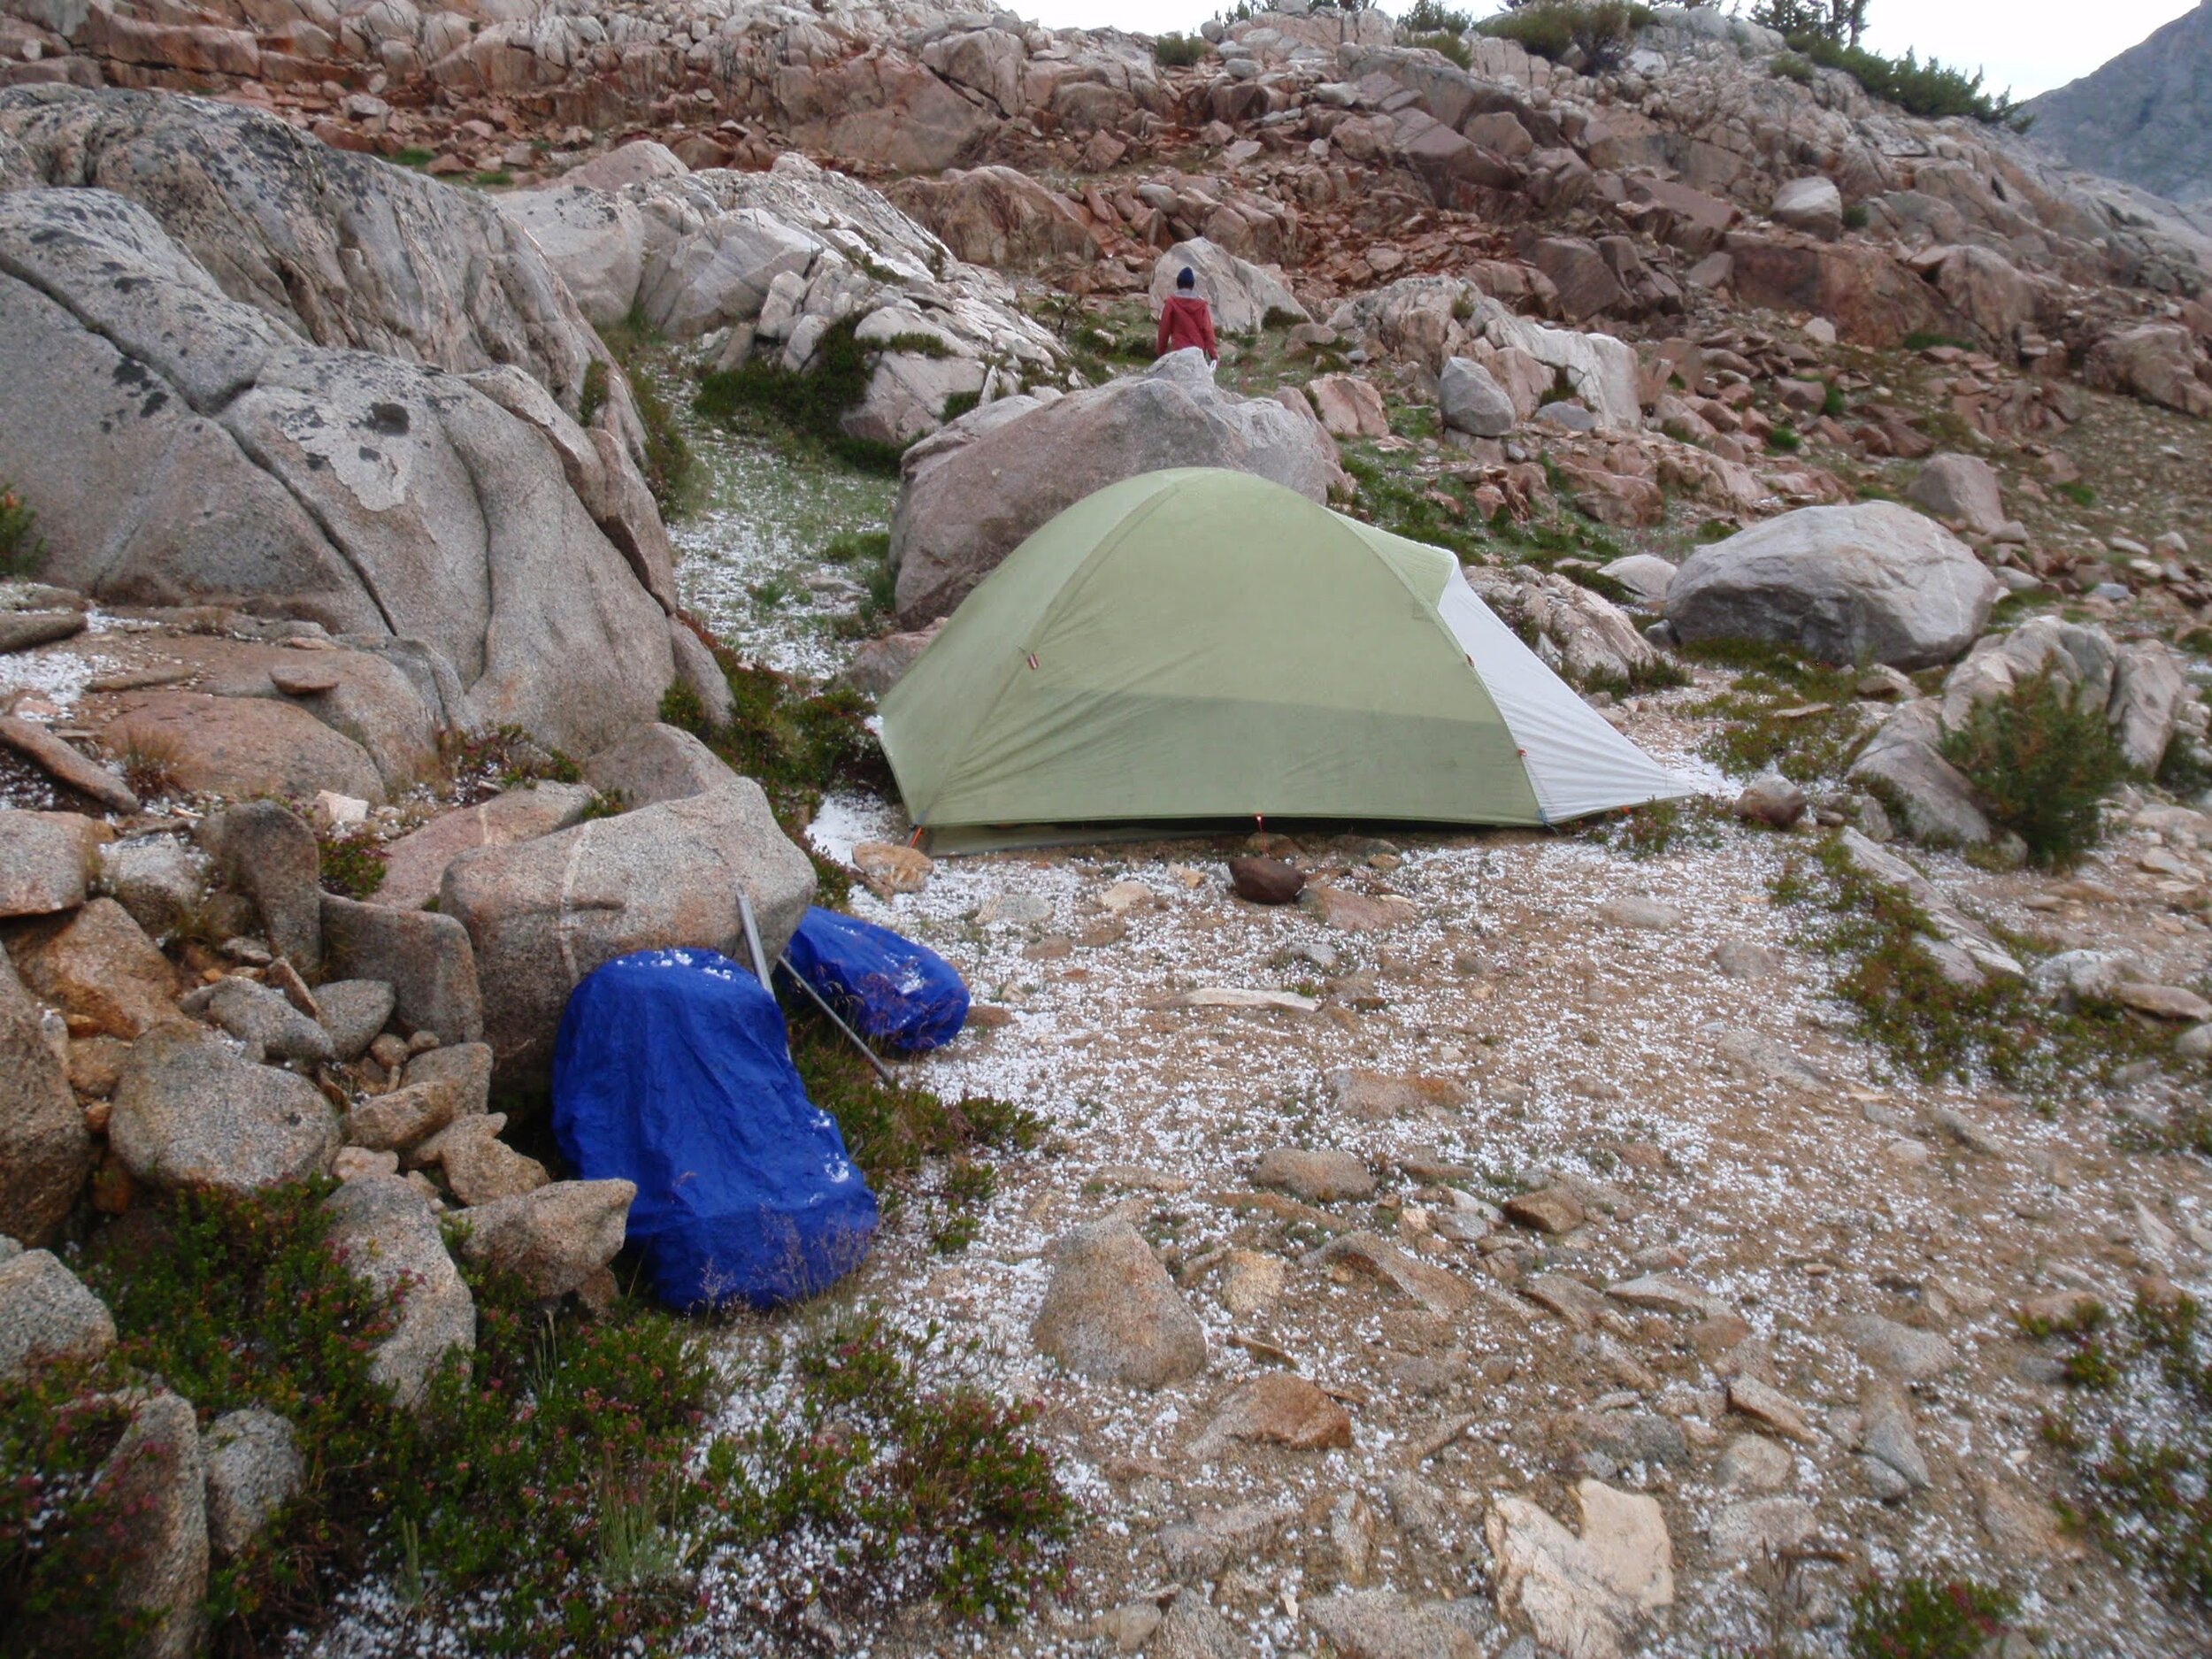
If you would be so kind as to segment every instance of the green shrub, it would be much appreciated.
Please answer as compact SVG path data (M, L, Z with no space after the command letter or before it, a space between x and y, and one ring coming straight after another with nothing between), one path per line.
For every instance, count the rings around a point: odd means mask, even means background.
M14 488L0 483L0 579L26 575L35 571L44 557L44 543L36 533L36 516Z
M2017 1603L2008 1594L1967 1580L1941 1580L1909 1576L1896 1580L1874 1580L1863 1585L1852 1596L1846 1647L1852 1659L1975 1659L1995 1639L2004 1636Z
M1202 62L1211 51L1211 45L1201 35L1171 32L1159 36L1155 41L1153 49L1156 61L1164 67L1187 67Z
M859 469L896 475L902 450L899 446L851 437L841 427L844 416L864 399L872 371L872 350L856 338L858 319L847 317L830 326L820 338L812 370L796 373L765 357L753 359L735 369L709 373L703 378L694 406L701 416L729 424L745 412L764 417Z
M403 148L393 156L392 160L400 165L411 168L424 168L436 158L436 150L418 147Z
M595 357L587 367L580 390L577 418L580 425L591 426L604 405L607 398L609 381L607 365Z
M344 828L319 829L317 833L319 858L319 880L324 891L349 899L366 900L381 887L386 874L386 856L373 831L365 825Z
M2063 1506L2071 1517L2124 1563L2151 1574L2175 1598L2199 1609L2212 1606L2212 1355L2197 1300L2185 1294L2145 1289L2124 1325L2090 1319L2029 1333L2066 1341L2065 1375L2073 1392L2064 1410L2047 1429L2047 1438L2068 1456L2075 1478L2073 1502Z
M2077 506L2085 508L2093 505L2097 499L2097 493L2093 487L2078 480L2053 486L2055 492Z
M1977 703L1963 726L1946 733L1939 747L1944 757L1972 782L1993 823L2021 836L2033 862L2050 868L2071 865L2101 835L2101 801L2128 770L2100 707L2078 706L2067 682L2047 671L2018 684L2009 695Z
M904 1336L872 1315L847 1315L801 1344L756 1386L787 1402L759 1423L717 1442L707 1455L707 1486L727 1495L721 1539L764 1559L768 1617L781 1623L817 1601L835 1618L888 1612L928 1599L955 1617L1014 1618L1053 1580L1079 1514L1056 1481L1051 1455L1032 1434L1034 1408L1001 1405L969 1384L938 1386L931 1375L941 1357L939 1338Z
M1402 45L1433 50L1463 69L1471 69L1473 62L1472 50L1462 33L1439 31L1429 33L1407 33L1402 35Z
M956 391L947 395L940 412L941 422L948 426L980 405L982 393L979 390Z
M510 725L479 733L454 733L441 739L441 758L456 805L473 805L502 791L543 781L574 783L581 781L581 768L569 755L541 746L523 727Z
M1788 35L1790 47L1821 67L1844 70L1871 96L1892 104L1913 115L1932 119L1958 116L2025 132L2031 121L2008 95L1985 93L1979 70L1970 75L1932 58L1923 65L1910 50L1901 58L1893 58L1801 30Z
M1853 230L1865 230L1870 222L1870 211L1863 201L1847 204L1843 211L1841 222L1846 228Z
M1770 72L1775 77L1789 79L1801 84L1809 85L1814 81L1815 66L1807 58L1793 52L1781 52L1770 61Z
M1627 0L1532 0L1482 22L1481 32L1514 42L1530 53L1556 62L1576 56L1578 72L1595 76L1617 66L1632 43L1636 30L1652 21L1650 8Z
M1774 426L1766 437L1766 448L1778 453L1795 453L1802 448L1803 438L1789 423L1784 422Z
M1417 0L1399 18L1400 28L1418 35L1463 35L1474 28L1474 19L1470 12L1451 8L1440 0Z

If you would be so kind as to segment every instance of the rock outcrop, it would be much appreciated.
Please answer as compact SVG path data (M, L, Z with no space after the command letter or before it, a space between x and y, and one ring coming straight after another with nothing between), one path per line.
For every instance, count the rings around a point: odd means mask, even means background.
M2133 183L2183 204L2212 202L2212 5L2200 4L2089 73L2026 102L2036 143L2082 168Z
M542 260L485 206L442 201L457 193L373 162L325 151L266 117L188 102L26 88L0 93L0 127L69 189L22 189L0 196L0 348L19 417L0 432L0 473L20 481L52 548L47 575L112 603L250 603L369 641L419 640L446 668L459 706L430 710L434 725L519 725L557 746L589 750L653 712L673 673L668 545L618 430L585 430L549 388L576 400L594 364L611 388L620 379ZM484 269L489 300L455 279ZM347 782L381 792L373 766Z

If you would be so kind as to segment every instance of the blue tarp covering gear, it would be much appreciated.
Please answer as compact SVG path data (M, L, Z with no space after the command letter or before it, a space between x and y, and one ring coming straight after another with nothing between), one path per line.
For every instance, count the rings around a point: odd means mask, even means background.
M555 1132L562 1154L580 1179L626 1178L639 1189L628 1217L628 1242L641 1247L657 1297L678 1310L705 1310L740 1299L763 1309L817 1294L862 1262L877 1223L877 1201L847 1156L836 1122L810 1102L789 1056L784 1019L773 995L743 966L710 950L641 951L604 964L572 993L557 1036L552 1094Z
M810 907L786 950L785 962L864 1037L913 1053L931 1049L950 1041L962 1028L969 1006L969 993L956 971L939 955L887 929L841 913Z

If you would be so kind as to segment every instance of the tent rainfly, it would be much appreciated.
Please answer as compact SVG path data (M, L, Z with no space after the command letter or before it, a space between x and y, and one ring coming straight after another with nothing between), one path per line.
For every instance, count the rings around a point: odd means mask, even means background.
M939 849L1041 843L1079 832L1255 818L1537 826L1691 793L1586 704L1476 597L1453 556L1337 514L1276 483L1233 471L1184 468L1135 476L1089 495L1039 528L974 589L881 705L882 741L911 819Z

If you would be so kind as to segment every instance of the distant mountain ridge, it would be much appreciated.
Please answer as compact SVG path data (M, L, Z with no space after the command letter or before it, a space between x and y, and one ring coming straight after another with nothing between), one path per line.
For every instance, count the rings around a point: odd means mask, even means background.
M2142 187L2179 203L2212 204L2212 0L2201 0L2199 5L2091 73L2024 105L2036 118L2032 135L2042 145L2078 166Z

